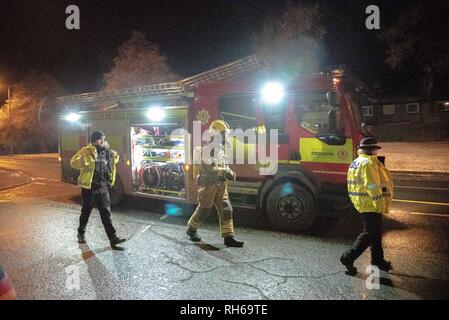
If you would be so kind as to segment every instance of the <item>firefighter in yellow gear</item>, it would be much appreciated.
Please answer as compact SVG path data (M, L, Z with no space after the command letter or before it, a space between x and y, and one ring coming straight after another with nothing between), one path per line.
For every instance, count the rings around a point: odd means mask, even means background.
M227 189L227 180L235 180L236 174L230 169L225 152L226 140L226 131L230 129L229 125L224 121L220 120L216 120L211 123L210 128L211 133L215 134L215 140L221 135L221 141L220 145L206 145L201 151L201 166L199 174L196 178L198 188L198 206L188 222L187 234L192 242L197 242L201 241L197 231L210 212L214 205L219 216L221 234L224 239L224 244L229 247L241 247L245 244L234 237L233 216L233 209L229 197ZM210 155L206 152L211 149Z
M347 176L348 190L349 197L355 208L360 214L363 221L363 231L354 242L351 248L342 255L340 260L347 269L347 273L353 275L357 273L357 269L353 265L354 261L369 247L371 248L371 264L376 266L385 271L392 269L391 262L385 260L382 245L382 214L388 214L393 194L393 188L392 179L390 173L378 156L377 152L381 147L377 145L377 141L371 137L363 138L359 147L359 157L353 161L349 168Z

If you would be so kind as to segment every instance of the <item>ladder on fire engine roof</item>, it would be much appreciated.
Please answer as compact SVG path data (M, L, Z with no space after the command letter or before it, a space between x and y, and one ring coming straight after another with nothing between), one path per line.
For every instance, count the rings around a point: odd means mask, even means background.
M178 97L187 94L188 92L202 83L210 81L226 80L241 74L256 70L266 65L265 63L254 55L250 56L219 67L207 71L180 81L151 85L115 90L104 91L74 95L58 97L57 102L62 105L117 100L126 98L147 97L156 97L160 96L167 97Z

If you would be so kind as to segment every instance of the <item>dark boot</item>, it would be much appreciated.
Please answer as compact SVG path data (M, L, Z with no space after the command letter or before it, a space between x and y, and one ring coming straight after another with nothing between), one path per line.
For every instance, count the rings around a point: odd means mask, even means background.
M244 242L239 241L235 238L232 236L228 236L224 238L224 244L228 247L243 247L244 243Z
M393 269L391 262L384 259L383 259L379 261L372 261L371 264L378 267L380 270L388 272L389 270Z
M115 250L124 250L124 248L122 247L118 247L117 245L122 243L126 241L126 239L120 238L116 236L112 238L111 237L110 242L111 248Z
M86 244L85 236L85 232L81 231L78 229L77 237L78 239L78 243L81 244Z
M345 273L352 276L356 275L357 273L358 272L356 267L354 267L353 263L354 262L347 258L343 255L342 257L341 255L340 262L346 267L347 271Z
M198 234L196 229L188 228L186 234L187 232L187 234L192 242L200 242L201 240L201 239Z

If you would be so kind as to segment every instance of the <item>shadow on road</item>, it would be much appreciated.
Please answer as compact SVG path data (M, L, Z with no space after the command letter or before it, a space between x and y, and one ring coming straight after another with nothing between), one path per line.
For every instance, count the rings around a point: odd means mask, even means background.
M449 281L444 279L433 279L417 275L411 275L394 271L394 269L388 273L382 272L379 280L379 284L385 286L402 290L412 292L422 298L427 299L448 299L449 295ZM364 281L366 281L370 276L366 274L358 273L355 277ZM432 291L428 289L432 287Z
M311 229L306 234L324 237L332 237L344 239L354 239L359 235L363 228L362 220L359 213L345 213L340 216L333 218L319 218ZM390 231L399 230L405 230L409 228L406 224L392 218L384 215L382 223L382 227L384 235Z
M116 253L109 247L99 249L92 251L88 244L80 244L79 247L82 258L86 265L88 273L95 291L96 296L95 299L100 300L123 299L128 297L126 290L123 290L124 284L120 280L120 276L123 272L118 271L119 279L116 278L103 264L97 255L108 251L112 251L115 260ZM124 294L122 295L117 295L117 292ZM121 266L124 264L119 264L117 265ZM118 287L122 290L117 290Z
M204 243L196 243L195 245L201 249L205 251L218 251L221 250L217 247L210 244Z

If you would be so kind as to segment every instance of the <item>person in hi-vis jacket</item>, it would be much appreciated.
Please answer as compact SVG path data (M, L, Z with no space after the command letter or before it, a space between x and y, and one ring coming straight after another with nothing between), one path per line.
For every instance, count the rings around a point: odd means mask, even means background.
M82 207L78 230L78 241L81 245L86 243L85 237L86 227L94 205L96 205L100 213L100 217L110 242L112 248L118 250L124 249L116 246L126 240L118 237L112 223L111 216L109 188L114 185L116 177L116 167L119 160L119 154L111 149L105 139L105 134L100 131L94 131L91 136L91 143L80 150L73 156L70 163L73 169L80 170L78 180L78 184L81 188L82 202Z
M355 260L369 247L371 248L371 264L385 271L392 269L391 262L384 259L384 252L382 246L382 214L388 214L393 196L393 185L391 175L387 168L377 156L377 152L381 147L377 145L377 141L371 137L363 138L358 149L359 157L353 161L349 168L347 176L348 191L351 201L363 220L363 230L353 244L350 249L341 256L340 261L347 269L347 274L356 274L357 270L353 265Z

